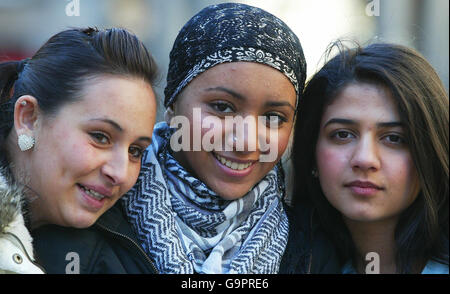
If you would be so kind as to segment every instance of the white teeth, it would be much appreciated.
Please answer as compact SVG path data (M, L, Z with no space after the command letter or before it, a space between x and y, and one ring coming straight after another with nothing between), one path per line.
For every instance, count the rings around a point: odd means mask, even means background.
M242 170L248 168L248 167L253 164L251 162L249 163L244 164L230 161L216 154L214 154L219 161L224 165L234 170Z
M89 189L81 185L79 186L88 194L94 198L100 200L104 198L105 198L105 196L95 191Z

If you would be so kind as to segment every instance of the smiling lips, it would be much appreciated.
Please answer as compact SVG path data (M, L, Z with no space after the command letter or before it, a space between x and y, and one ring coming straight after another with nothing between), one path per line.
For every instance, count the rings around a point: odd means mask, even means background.
M219 155L215 153L213 153L217 160L218 160L224 165L230 168L231 169L239 171L244 170L250 167L255 161L248 161L242 162L232 161Z
M104 189L96 187L89 187L79 184L78 185L85 193L94 198L98 200L103 200L101 199L107 198L112 196L112 193Z

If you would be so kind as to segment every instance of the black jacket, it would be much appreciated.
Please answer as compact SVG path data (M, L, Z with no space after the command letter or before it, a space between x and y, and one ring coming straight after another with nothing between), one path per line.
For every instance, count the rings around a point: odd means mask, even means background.
M154 264L140 246L130 225L124 217L120 203L116 205L102 215L94 225L85 229L79 229L48 225L40 227L32 231L33 241L37 262L44 267L47 273L62 274L66 273L66 267L73 271L71 264L73 260L71 252L78 254L80 264L79 268L81 274L150 274L158 273ZM313 224L313 210L303 207L294 212L291 208L285 206L289 220L289 237L287 246L281 262L279 274L283 274L328 273L326 274L341 273L334 248L317 226Z
M314 219L314 213L313 209L306 206L298 206L295 210L285 205L289 221L289 232L288 243L280 265L279 274L340 274L340 268L336 251L332 244L321 230Z
M130 225L125 218L119 202L102 215L93 226L85 229L70 228L53 225L42 226L32 231L33 243L37 261L50 274L65 274L67 266L69 272L74 270L73 263L75 259L70 252L77 254L79 258L79 274L151 274L158 273L153 263L140 246Z

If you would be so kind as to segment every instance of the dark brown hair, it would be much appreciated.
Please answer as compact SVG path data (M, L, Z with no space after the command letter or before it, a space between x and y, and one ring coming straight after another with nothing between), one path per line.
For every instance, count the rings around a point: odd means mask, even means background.
M347 49L339 42L334 44L330 48L339 50L339 54L327 62L320 71L315 74L306 86L296 125L293 150L293 162L295 173L295 182L293 198L294 206L313 205L318 214L318 221L334 242L340 254L341 262L345 262L352 258L355 249L349 233L339 213L326 199L320 187L319 181L310 173L315 165L315 151L321 120L325 107L350 83L367 83L386 86L391 92L406 132L406 137L415 167L418 173L421 186L420 194L412 205L402 212L395 231L397 268L400 273L410 273L415 263L423 264L432 258L448 264L449 242L449 99L441 81L435 71L425 58L415 51L402 46L390 44L373 44L363 48Z
M152 86L157 76L157 65L143 43L133 34L124 29L116 28L101 30L94 28L76 28L63 31L51 37L35 54L32 58L21 61L6 62L0 64L0 158L1 166L8 166L4 148L5 140L13 127L14 117L14 106L18 98L23 95L31 95L37 99L40 110L46 115L55 114L62 105L75 101L79 98L86 80L99 75L114 75L138 78L142 79Z

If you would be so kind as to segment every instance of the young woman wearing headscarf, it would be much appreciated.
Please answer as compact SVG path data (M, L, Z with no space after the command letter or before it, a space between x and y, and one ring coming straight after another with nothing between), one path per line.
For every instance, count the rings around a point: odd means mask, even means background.
M262 9L235 3L226 3L206 7L190 19L179 32L170 55L170 62L165 91L166 121L155 125L152 144L143 158L141 174L136 185L123 199L125 210L143 248L154 261L159 273L277 273L288 241L289 223L283 202L285 191L280 160L288 144L306 75L306 63L299 40L284 22ZM240 138L232 131L237 128L227 126L225 120L238 117L252 118L259 123L248 125ZM254 149L249 148L252 134L258 141ZM275 154L271 160L260 160L270 154ZM243 149L236 148L242 143ZM213 148L205 148L210 143ZM181 144L186 148L177 148Z

